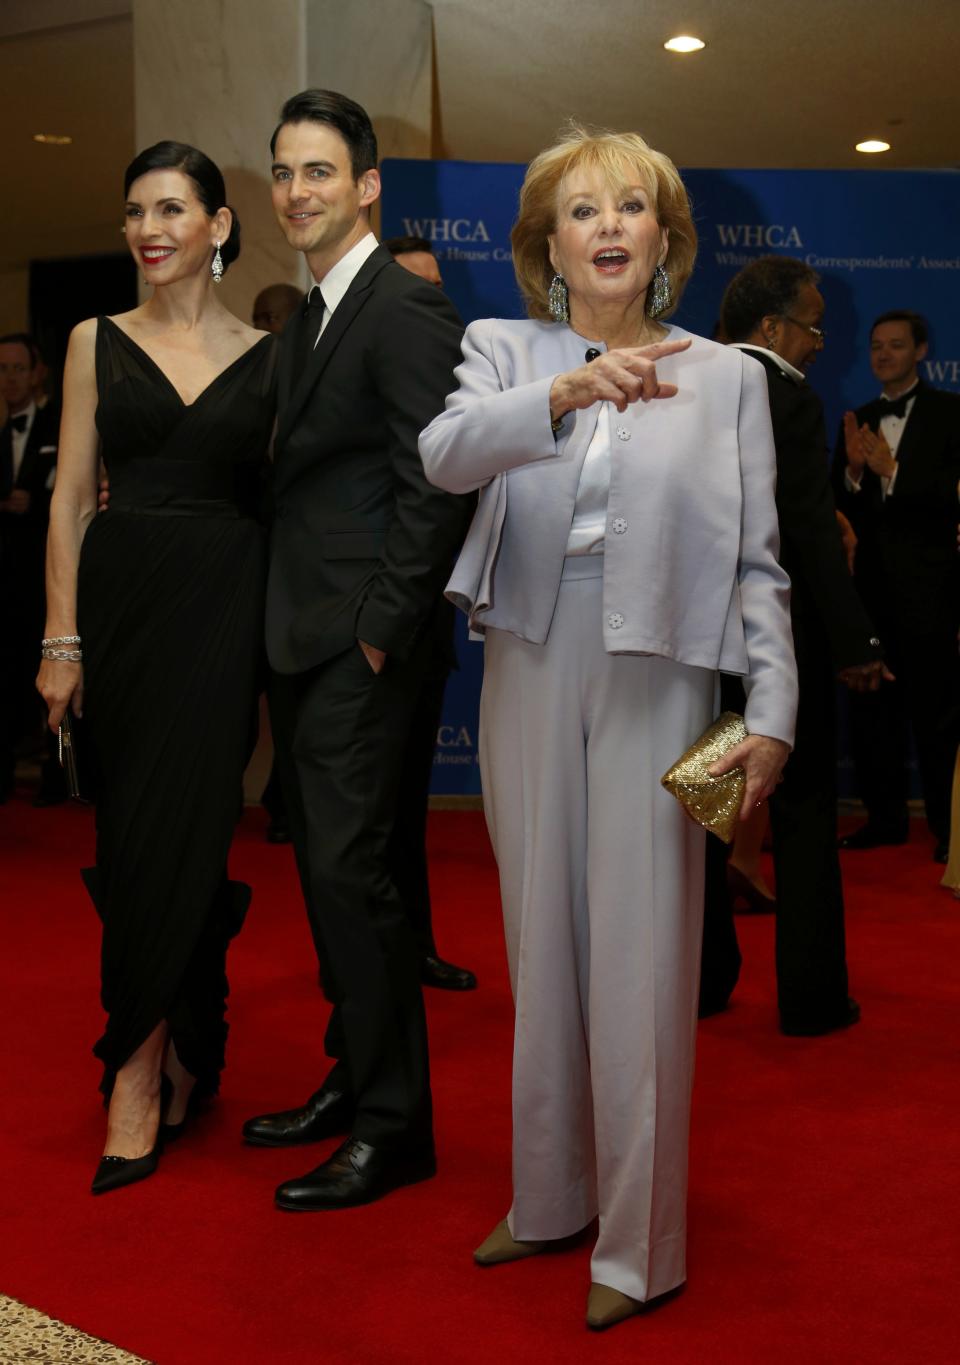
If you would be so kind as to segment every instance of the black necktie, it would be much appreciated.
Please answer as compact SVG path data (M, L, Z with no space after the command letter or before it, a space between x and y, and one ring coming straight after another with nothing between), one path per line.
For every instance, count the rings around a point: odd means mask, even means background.
M296 359L294 383L301 377L315 348L323 318L326 303L318 286L314 286L310 291L304 306L304 317L299 354Z
M900 395L897 399L892 399L882 396L880 417L893 416L903 418L906 413L906 407L911 398L915 396L914 391Z
M28 413L23 413L10 417L10 424L17 432L22 433L26 431L28 420Z

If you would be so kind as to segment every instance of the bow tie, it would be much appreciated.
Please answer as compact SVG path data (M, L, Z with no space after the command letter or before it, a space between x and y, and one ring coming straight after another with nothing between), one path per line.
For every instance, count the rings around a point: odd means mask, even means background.
M885 396L881 396L881 418L888 416L895 416L901 418L905 416L907 404L915 395L915 391L911 390L895 399L890 399Z
M28 414L22 413L9 418L11 427L17 432L22 433L26 431L28 420Z

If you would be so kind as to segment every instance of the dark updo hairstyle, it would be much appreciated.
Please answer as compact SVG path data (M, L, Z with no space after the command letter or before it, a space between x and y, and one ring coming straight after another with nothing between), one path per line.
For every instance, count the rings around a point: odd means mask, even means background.
M139 153L126 169L124 180L124 194L128 195L132 184L142 176L152 171L172 169L181 171L191 180L204 211L211 217L222 207L230 208L232 223L228 237L219 247L224 270L239 256L241 235L240 223L236 212L227 204L225 184L222 174L214 162L201 151L189 145L174 141L161 141Z

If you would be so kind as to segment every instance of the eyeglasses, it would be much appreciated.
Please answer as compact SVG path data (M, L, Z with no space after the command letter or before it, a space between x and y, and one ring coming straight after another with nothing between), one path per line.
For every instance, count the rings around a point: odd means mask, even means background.
M781 317L808 332L821 345L825 342L826 332L822 329L812 325L804 323L784 313Z

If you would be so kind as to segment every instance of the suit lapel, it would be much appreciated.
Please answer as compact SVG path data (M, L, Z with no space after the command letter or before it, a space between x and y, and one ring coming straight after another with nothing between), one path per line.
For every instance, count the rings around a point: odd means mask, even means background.
M24 449L19 469L13 480L13 487L30 489L34 466L39 461L39 452L43 444L42 438L42 422L39 409L36 411ZM12 469L12 434L11 436L11 465Z
M29 488L34 466L39 461L39 452L43 444L41 438L40 423L40 411L38 410L35 416L29 433L18 473L15 482L15 486Z
M0 497L6 498L14 485L13 467L12 428L9 424L0 431Z
M298 330L290 336L289 343L284 333L283 359L285 363L287 390L281 372L280 407L277 441L278 448L282 446L295 425L306 403L338 345L369 297L376 275L394 259L382 245L371 253L358 272L347 293L336 308L322 335L313 350L299 378L294 382L291 369L302 337L302 328L309 324L302 318Z
M925 389L922 383L918 388L915 400L902 432L896 455L897 464L909 463L922 443L926 424L925 420L927 413Z
M298 309L285 326L280 339L280 345L278 369L278 404L281 411L285 411L289 407L293 382L293 367L295 357L300 354L304 330L308 324L306 303Z

